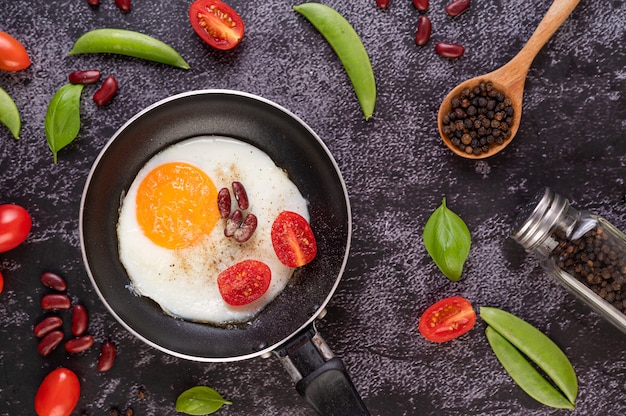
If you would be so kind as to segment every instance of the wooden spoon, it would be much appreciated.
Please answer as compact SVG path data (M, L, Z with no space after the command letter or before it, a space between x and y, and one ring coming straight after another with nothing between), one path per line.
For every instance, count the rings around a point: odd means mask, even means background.
M513 139L518 130L521 118L524 86L528 71L533 60L540 50L567 18L581 0L554 0L546 14L533 34L518 54L507 63L498 69L489 73L472 78L463 82L450 91L441 104L438 115L438 126L440 135L447 146L456 154L463 157L473 159L482 159L493 155L505 148ZM514 111L513 122L510 128L511 134L502 145L492 144L488 152L477 155L467 153L452 144L442 131L443 124L442 120L444 116L450 113L452 98L459 95L464 88L472 88L479 85L481 81L489 81L497 89L511 100Z

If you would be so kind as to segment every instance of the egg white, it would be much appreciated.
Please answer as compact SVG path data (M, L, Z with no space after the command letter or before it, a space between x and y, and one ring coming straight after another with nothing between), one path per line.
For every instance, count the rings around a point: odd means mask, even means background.
M276 166L269 156L254 146L231 138L212 136L204 136L183 141L167 148L148 161L138 174L122 202L117 230L118 234L120 258L132 282L132 289L140 295L149 297L158 303L165 312L183 319L218 324L247 321L253 317L282 291L294 271L280 262L273 250L270 233L273 220L281 212L287 210L297 212L309 221L307 202L283 169ZM240 181L245 187L250 205L247 211L256 214L259 223L251 239L242 244L224 236L225 219L220 219L210 234L200 242L190 247L177 250L166 249L155 244L143 233L136 219L136 201L138 187L144 177L157 166L172 161L187 162L203 170L212 180L217 190L226 187L230 189L233 209L238 208L230 187L233 181ZM262 297L247 305L234 307L227 304L220 295L217 284L218 273L245 259L254 259L264 262L270 267L272 274L270 287Z

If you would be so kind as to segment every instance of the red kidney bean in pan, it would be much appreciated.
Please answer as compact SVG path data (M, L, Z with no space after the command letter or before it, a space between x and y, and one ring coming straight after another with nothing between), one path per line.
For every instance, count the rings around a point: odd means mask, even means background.
M35 325L33 331L34 335L39 338L43 337L52 331L62 326L63 322L61 318L57 316L50 316L45 318Z
M232 237L241 225L243 221L243 213L239 210L235 210L228 219L225 227L224 234L227 237Z
M467 10L470 6L470 0L454 0L445 7L446 13L452 17L457 16Z
M429 0L413 0L413 4L416 9L422 12L427 11L429 7Z
M236 181L232 183L233 192L236 200L240 209L245 210L249 208L249 203L247 193L243 185L239 182Z
M237 242L242 243L250 239L257 227L258 222L257 217L253 214L247 214L239 228L234 232L234 238Z
M447 58L457 58L461 57L464 53L465 48L461 45L452 43L442 42L438 42L435 46L436 52L441 56Z
M105 341L102 345L100 354L98 360L97 367L99 372L105 372L111 369L114 363L116 355L116 347L114 343L110 341Z
M75 84L92 84L97 83L100 79L101 74L99 70L78 70L69 74L68 78L70 83Z
M387 8L390 2L390 0L376 0L376 3L379 8L383 8L383 9Z
M65 348L67 352L72 353L79 353L88 349L93 345L94 341L93 336L89 335L84 335L79 337L70 339L65 343Z
M55 273L49 272L45 272L41 274L40 279L41 283L46 286L58 291L61 292L65 291L67 289L67 285L64 279L59 275Z
M91 6L99 6L100 2L100 0L87 0L87 3Z
M88 320L88 316L86 308L82 305L78 304L72 308L71 325L71 331L74 336L80 336L84 334L87 328Z
M43 356L47 356L60 344L63 339L64 335L61 330L54 330L46 335L39 341L38 346L38 350L39 354Z
M131 9L131 0L115 0L115 2L118 8L123 12L129 12Z
M426 15L420 17L418 20L417 29L415 39L417 45L422 46L426 44L430 38L432 27L431 21Z
M217 200L218 202L218 207L220 214L220 218L226 219L230 216L231 206L231 200L230 191L226 188L221 188L218 194Z
M47 294L42 297L41 302L41 308L44 310L69 310L71 306L71 302L68 296L61 294Z
M99 106L103 106L110 102L114 96L117 92L118 88L118 84L114 76L111 75L106 78L100 88L94 93L93 98L94 102Z

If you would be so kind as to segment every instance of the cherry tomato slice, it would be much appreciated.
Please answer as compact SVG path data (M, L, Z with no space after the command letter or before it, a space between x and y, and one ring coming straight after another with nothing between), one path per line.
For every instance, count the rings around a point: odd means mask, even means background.
M0 253L8 251L20 245L27 238L32 226L32 220L28 212L22 206L11 204L0 205Z
M316 240L310 225L306 219L297 213L289 211L283 211L275 218L271 231L271 237L274 250L281 262L286 266L294 268L302 266L312 261L315 257L317 253L317 247Z
M468 332L474 327L476 320L476 315L469 301L461 297L456 296L440 300L425 310L419 321L418 328L421 334L427 339L436 342L445 342L460 336Z
M193 28L200 38L213 47L222 50L228 50L233 48L240 42L244 35L244 26L243 21L239 15L230 6L219 0L197 0L191 4L189 12L190 21Z
M35 398L34 404L35 410L38 416L69 416L77 405L80 395L80 383L76 374L69 369L60 367L54 370L45 377L38 389Z
M0 31L0 70L13 72L25 69L30 66L30 61L28 53L22 44L12 36L5 32Z
M271 279L271 270L266 264L256 260L245 260L230 267L219 274L217 282L219 290L225 302L233 306L240 306L248 304L261 297L268 290Z

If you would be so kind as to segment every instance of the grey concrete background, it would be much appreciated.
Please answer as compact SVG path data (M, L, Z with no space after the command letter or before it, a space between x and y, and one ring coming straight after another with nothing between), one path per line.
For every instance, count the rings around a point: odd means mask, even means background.
M527 80L521 128L515 141L501 154L483 161L468 161L455 156L439 141L435 116L442 98L459 81L495 69L514 56L533 32L550 3L537 0L477 0L466 13L453 19L444 14L445 1L431 0L432 38L426 47L415 46L414 35L419 14L409 0L392 0L388 10L379 10L373 0L323 2L339 11L354 25L370 55L377 81L378 99L373 119L365 122L342 65L316 30L290 7L298 3L281 0L271 2L229 1L246 22L246 37L234 51L212 51L196 36L188 22L189 1L133 1L131 13L122 14L111 0L102 0L97 10L81 0L0 0L0 28L24 43L33 62L29 70L13 73L0 72L0 86L14 98L23 119L22 139L16 142L4 127L0 127L0 202L24 205L34 217L33 230L25 244L0 256L0 269L6 280L0 299L0 415L31 415L36 388L47 373L60 365L74 369L82 381L81 399L74 414L107 415L110 408L133 409L136 415L173 415L177 394L194 385L211 385L235 403L218 411L223 415L313 415L276 358L229 363L197 363L170 357L133 338L107 312L91 286L81 259L78 228L79 199L92 162L109 138L131 116L160 99L185 91L208 88L236 89L260 95L293 111L315 130L333 153L348 185L354 222L353 242L347 270L318 328L335 353L344 359L365 402L374 415L622 415L626 413L626 338L545 274L535 258L526 255L509 237L516 212L534 193L546 185L569 197L574 205L599 213L626 230L626 135L626 8L623 0L583 1L535 59ZM577 371L580 387L575 411L554 410L536 403L512 382L489 349L481 319L469 334L441 346L424 340L417 331L418 316L433 302L451 295L465 296L474 304L502 307L534 324L564 349ZM110 337L118 344L118 359L112 371L100 375L95 368L98 347L73 357L59 349L46 359L39 356L31 327L43 316L38 303L45 291L37 278L46 269L65 275L73 301L83 302L91 314L89 330L98 343ZM96 68L117 78L121 89L110 105L98 109L90 99L96 87L85 87L81 108L82 128L74 143L62 151L55 166L45 140L44 119L48 102L72 70ZM192 67L187 71L121 56L67 56L74 41L84 32L101 27L127 28L155 36L177 49ZM449 207L464 219L472 233L472 249L460 282L448 282L427 255L421 239L424 223L445 195ZM460 60L446 60L435 54L434 43L442 40L464 44L467 52Z

